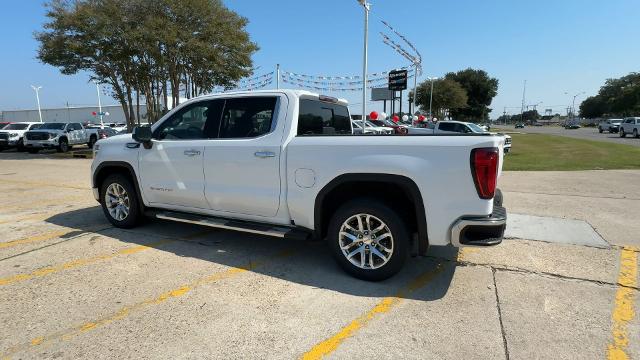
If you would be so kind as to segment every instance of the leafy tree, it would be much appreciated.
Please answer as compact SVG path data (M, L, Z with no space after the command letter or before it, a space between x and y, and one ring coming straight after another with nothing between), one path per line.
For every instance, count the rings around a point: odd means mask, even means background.
M522 120L527 121L534 121L539 119L541 117L540 116L537 110L530 110L522 113Z
M488 119L488 115L492 110L488 107L491 103L493 98L497 95L498 85L498 79L490 77L486 71L468 68L468 69L452 73L445 74L445 79L456 81L465 89L468 97L467 106L462 108L453 109L451 113L455 119L473 121L479 121L483 122Z
M448 79L440 79L434 81L433 88L433 101L432 106L434 115L442 119L445 111L446 110L452 111L467 106L467 94L463 87L455 81ZM424 81L418 85L417 94L417 105L420 106L423 111L428 111L430 102L431 86L431 81Z
M580 112L581 116L591 118L605 116L627 116L640 114L640 73L634 72L617 79L607 79L597 95L585 99L580 105Z
M579 108L581 117L590 118L595 118L602 117L605 113L609 112L609 107L606 101L602 96L597 95L595 96L589 97L581 103Z
M146 101L150 120L155 120L166 111L167 104L178 105L182 86L187 98L211 91L216 84L229 87L236 81L250 74L252 66L251 55L259 48L250 39L245 30L247 20L225 7L220 0L53 0L46 5L48 21L44 26L44 30L34 35L40 43L38 57L42 62L58 67L63 74L75 74L82 71L89 72L91 78L109 85L114 96L122 106L129 126L133 125L139 110L134 111L134 96L138 105L142 94Z

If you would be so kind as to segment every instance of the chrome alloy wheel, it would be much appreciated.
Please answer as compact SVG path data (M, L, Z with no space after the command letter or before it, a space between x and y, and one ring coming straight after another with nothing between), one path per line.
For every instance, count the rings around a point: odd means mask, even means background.
M338 242L343 254L352 264L362 269L376 269L385 265L391 258L393 254L394 239L391 232L387 225L380 219L370 214L358 214L348 218L342 225L340 229Z
M122 221L128 217L130 209L130 201L129 196L124 187L117 183L111 183L107 188L105 196L105 203L109 213L112 218L118 221Z

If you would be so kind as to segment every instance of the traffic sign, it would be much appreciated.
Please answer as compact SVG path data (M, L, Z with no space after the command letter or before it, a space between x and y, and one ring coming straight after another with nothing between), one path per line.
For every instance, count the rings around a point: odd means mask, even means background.
M388 79L388 90L399 91L406 90L407 88L408 70L394 70L389 72Z

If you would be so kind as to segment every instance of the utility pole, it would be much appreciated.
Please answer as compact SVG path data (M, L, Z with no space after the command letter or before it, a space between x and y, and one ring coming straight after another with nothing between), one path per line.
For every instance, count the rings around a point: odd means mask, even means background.
M428 79L431 81L430 102L429 100L429 111L430 121L433 121L432 107L432 103L434 86L434 81L438 79L437 77L432 77Z
M43 121L41 111L41 109L39 97L39 90L43 87L41 86L37 86L31 85L32 89L36 92L36 96L38 109L40 123L44 122Z
M276 89L280 89L280 64L277 64L276 69Z
M526 88L526 84L527 80L524 80L523 94L522 98L521 113L521 122L524 122L523 117L525 102Z
M366 99L368 80L367 82L368 62L368 26L370 6L371 4L367 3L366 0L357 0L363 6L364 10L364 38L363 61L363 73L362 106L362 122L363 134L365 134L366 126L367 97Z
M506 107L505 105L503 112L504 125L506 126L507 124L506 111Z

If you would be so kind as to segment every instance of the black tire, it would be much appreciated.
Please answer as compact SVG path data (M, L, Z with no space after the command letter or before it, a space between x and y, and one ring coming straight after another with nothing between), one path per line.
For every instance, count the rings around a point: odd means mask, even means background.
M24 152L25 151L24 142L23 144L23 139L20 139L17 144L16 151L20 152Z
M35 148L27 148L28 153L33 154L35 154L39 152L39 149Z
M57 152L64 153L68 151L69 149L68 139L63 138L59 140L59 144L57 148Z
M327 240L332 253L336 261L346 272L359 279L370 281L379 281L384 280L394 275L400 271L404 264L410 252L410 237L407 227L405 223L395 210L383 203L374 199L364 198L360 198L351 201L339 208L334 214L330 222L327 235ZM339 241L339 234L344 222L350 218L358 214L367 214L372 215L384 222L389 230L393 238L393 249L388 261L383 265L374 269L363 269L351 263L343 253Z
M88 149L92 149L94 145L97 141L97 137L92 135L90 138L89 143L88 141L87 146L90 148Z
M129 178L120 174L114 174L107 177L100 185L100 201L104 214L110 223L119 228L132 228L139 224L140 220L142 219L142 215L137 196L137 190ZM123 187L128 195L129 207L129 214L123 219L119 220L113 217L110 213L106 203L107 191L108 187L113 184L117 184Z
M621 128L619 131L619 135L621 138L625 138L626 137L626 133L625 133L624 129Z
M599 129L599 133L603 133L604 130L600 127Z

